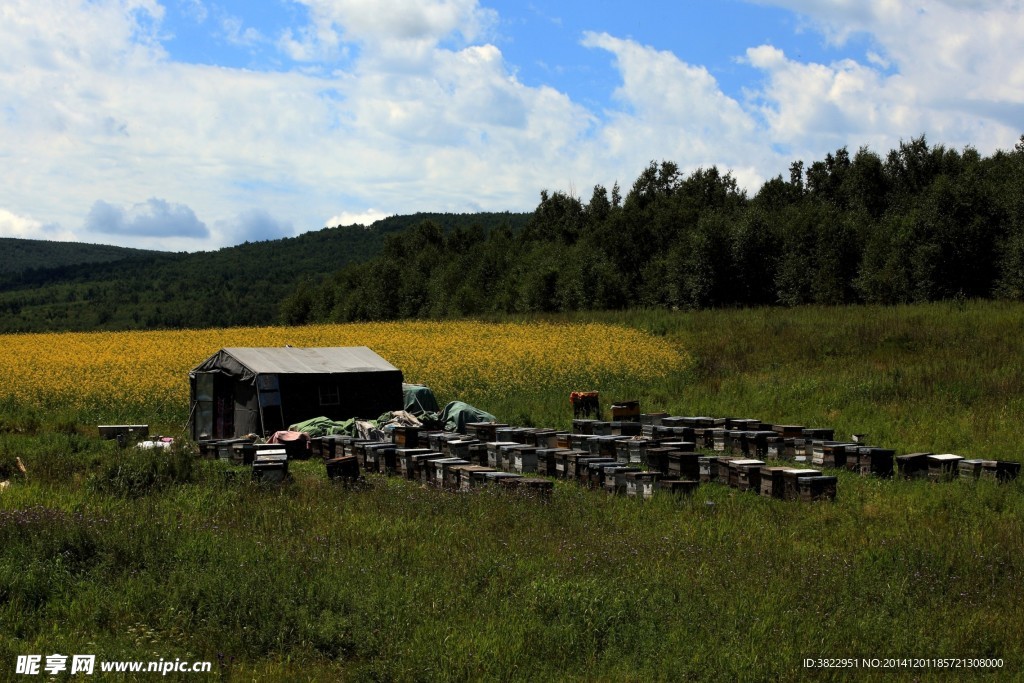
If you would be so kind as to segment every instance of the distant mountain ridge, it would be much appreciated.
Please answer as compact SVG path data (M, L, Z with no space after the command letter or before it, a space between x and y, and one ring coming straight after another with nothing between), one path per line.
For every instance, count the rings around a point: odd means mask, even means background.
M346 265L370 260L381 252L387 237L429 220L446 231L477 226L489 231L504 224L518 231L531 215L505 212L468 214L426 213L388 217L369 226L355 225L325 228L284 239L242 244L210 252L178 253L139 250L120 247L5 238L2 245L13 255L0 271L0 332L73 331L120 329L194 328L278 323L281 300L303 282L315 283Z

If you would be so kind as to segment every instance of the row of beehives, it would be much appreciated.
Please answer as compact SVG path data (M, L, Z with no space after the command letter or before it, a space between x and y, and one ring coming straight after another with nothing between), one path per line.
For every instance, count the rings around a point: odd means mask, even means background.
M314 438L313 451L325 459L329 477L350 480L362 471L395 475L445 488L466 490L486 483L550 492L553 478L572 480L610 493L647 498L659 493L683 494L691 492L702 482L716 482L778 498L810 500L835 498L836 476L823 476L820 470L804 468L766 467L763 460L700 455L691 444L672 440L650 441L623 437L570 434L548 429L521 428L492 423L468 424L467 433L421 432L412 428L396 428L390 442L372 442L345 436ZM630 452L623 446L647 446Z

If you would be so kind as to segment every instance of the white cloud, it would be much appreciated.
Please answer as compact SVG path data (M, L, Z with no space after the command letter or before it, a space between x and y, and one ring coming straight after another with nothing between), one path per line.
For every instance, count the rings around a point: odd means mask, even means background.
M203 238L209 235L208 227L197 218L193 210L186 205L168 202L158 198L151 198L146 201L126 207L118 206L99 200L94 203L86 218L84 228L85 232L124 236L151 237L182 237Z
M390 214L372 208L361 212L342 212L330 218L324 222L324 227L331 227L355 225L359 225L368 226L377 221L388 217L395 214Z
M21 216L0 207L0 237L58 241L77 241L77 237L73 232L66 230L55 224L45 224L31 217Z

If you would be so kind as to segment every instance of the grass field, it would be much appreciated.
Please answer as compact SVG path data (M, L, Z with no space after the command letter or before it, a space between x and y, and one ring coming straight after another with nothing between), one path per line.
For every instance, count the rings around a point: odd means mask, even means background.
M0 447L0 478L13 481L0 495L0 679L12 678L17 654L93 653L100 659L192 659L213 661L217 676L233 680L785 680L797 679L1016 680L1024 669L1022 570L1024 557L1024 483L879 481L841 472L836 502L805 504L766 499L709 483L686 500L657 499L642 505L559 482L550 503L488 491L459 496L373 475L365 491L332 486L317 462L293 464L294 482L277 490L256 487L221 463L118 450L92 437L96 419L159 413L161 431L178 429L188 409L156 390L150 405L145 389L110 407L78 400L75 382L54 390L44 409L12 392L8 375ZM818 308L678 313L635 311L501 324L465 324L457 338L477 380L443 385L440 400L464 399L509 421L564 428L570 423L568 391L595 388L608 400L638 398L646 411L747 417L870 433L872 442L895 448L1022 460L1021 421L1024 405L1024 307L995 302L889 308ZM802 661L815 658L1001 658L999 669L808 670ZM559 357L559 344L527 356L540 364L517 375L523 359L491 371L498 344L527 344L565 332L581 350ZM209 332L197 362L221 345L254 344L240 331ZM421 324L390 329L419 335L423 354L452 336ZM317 344L369 337L370 328L347 327ZM164 368L142 363L154 386L192 361ZM414 378L433 383L451 362L419 370ZM130 348L143 355L157 342L150 339ZM399 363L408 369L419 351L414 346ZM30 474L19 475L14 458L21 457Z

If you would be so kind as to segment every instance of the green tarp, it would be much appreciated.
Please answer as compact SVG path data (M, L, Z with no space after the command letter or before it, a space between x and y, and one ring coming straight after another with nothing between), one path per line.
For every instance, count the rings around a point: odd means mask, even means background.
M466 424L474 422L497 422L496 417L461 401L454 401L446 405L440 416L440 420L444 425L444 431L464 433Z
M423 385L403 383L403 390L404 410L414 415L419 416L428 413L436 413L440 411L437 401L432 391L429 387Z
M321 416L298 423L294 424L289 427L289 431L303 432L307 434L311 437L321 437L329 435L348 435L352 436L356 435L355 419L350 419L342 421L337 421Z

